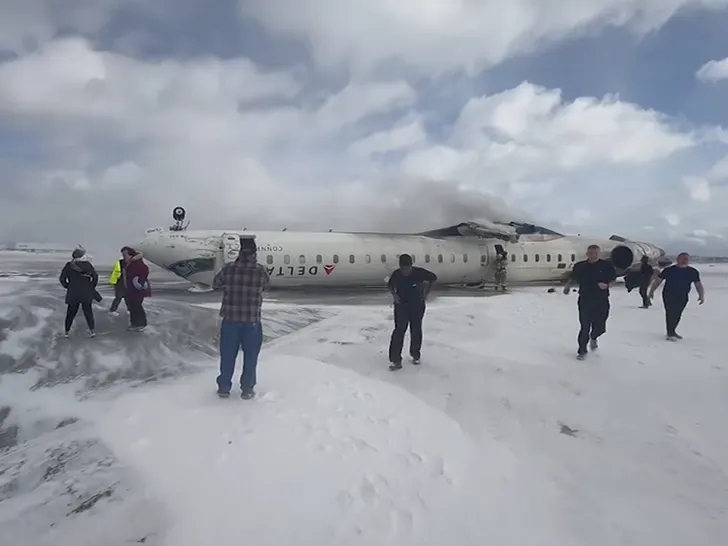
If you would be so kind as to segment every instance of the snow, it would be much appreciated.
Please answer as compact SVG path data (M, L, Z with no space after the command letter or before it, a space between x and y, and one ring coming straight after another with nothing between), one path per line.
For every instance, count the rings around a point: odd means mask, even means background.
M728 536L728 437L724 434L728 403L727 346L721 324L728 306L728 267L699 265L707 291L706 304L698 307L694 292L679 329L685 340L666 343L660 298L652 309L639 309L639 295L614 288L611 316L598 350L581 363L575 360L577 326L576 297L530 287L492 298L438 297L427 306L422 365L390 373L385 352L392 326L391 307L336 305L320 310L323 320L267 343L260 357L258 398L219 400L214 394L217 362L213 357L185 363L199 374L164 379L114 397L92 397L70 403L74 388L67 384L45 389L42 398L29 398L32 379L21 374L0 375L3 397L14 409L5 426L26 420L29 427L50 411L58 420L73 415L80 421L51 432L65 442L71 474L50 484L33 475L21 483L25 491L38 484L36 497L0 503L0 532L21 546L88 543L113 546L146 540L145 545L381 545L618 546L717 546ZM70 517L62 535L28 516L41 510L53 522L114 483L119 498L101 499L81 515ZM267 326L274 330L287 314L304 326L311 311L279 301L263 303ZM49 443L44 441L0 455L0 470L36 464ZM179 324L156 325L171 351ZM0 349L0 355L21 344L21 329ZM66 483L73 483L73 506L65 507ZM19 458L23 449L38 451L32 458Z
M708 303L698 308L694 295L680 329L685 339L676 345L664 341L662 309L639 310L639 295L615 288L609 325L599 350L584 362L575 361L576 298L535 288L489 299L441 298L431 304L426 315L423 366L388 372L385 351L391 327L391 310L380 306L334 308L338 315L274 342L264 348L259 369L259 398L253 401L215 399L216 362L210 362L208 373L122 397L97 422L108 446L142 476L154 498L164 499L171 518L163 544L183 546L207 543L226 546L248 541L257 545L304 544L488 545L717 545L728 534L728 443L723 422L728 409L728 387L719 319L728 304L728 280L723 267L704 275Z

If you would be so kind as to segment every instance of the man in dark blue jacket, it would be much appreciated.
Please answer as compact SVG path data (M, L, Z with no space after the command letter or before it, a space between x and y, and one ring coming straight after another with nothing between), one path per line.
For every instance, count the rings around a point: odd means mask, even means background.
M394 299L394 330L391 336L389 351L390 370L397 370L402 368L402 351L405 334L409 326L410 332L410 354L414 365L420 364L422 340L422 323L425 312L426 302L433 284L437 280L437 276L430 271L419 267L413 267L412 257L406 253L399 256L399 268L393 272L388 281L388 287Z
M653 299L656 290L664 280L665 282L662 295L665 312L666 328L666 340L675 341L682 339L676 330L689 299L689 294L694 283L698 294L698 301L701 306L704 302L705 297L704 288L698 270L689 265L690 257L688 253L684 252L677 255L676 264L663 269L657 276L649 292L649 300Z

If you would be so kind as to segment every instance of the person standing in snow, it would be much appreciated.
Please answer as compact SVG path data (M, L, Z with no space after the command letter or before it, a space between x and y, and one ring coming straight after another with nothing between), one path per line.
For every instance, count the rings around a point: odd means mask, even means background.
M114 297L109 312L114 315L118 315L117 310L122 300L125 300L126 286L126 282L124 274L125 266L125 260L123 254L124 249L122 249L122 258L116 261L109 278L109 284L114 287ZM137 255L141 257L141 253Z
M397 370L402 368L402 352L405 334L409 326L410 332L410 354L413 364L419 365L421 356L422 336L422 323L426 308L426 302L433 284L437 280L437 276L430 271L419 267L413 267L412 257L406 253L399 256L399 269L395 270L390 277L387 284L394 300L394 329L391 336L389 351L390 370Z
M587 259L574 264L571 274L564 289L564 294L569 294L572 284L578 283L579 287L578 309L579 313L580 330L577 338L578 344L577 358L582 361L587 355L587 343L591 350L596 350L598 346L597 339L606 332L606 325L610 310L609 291L616 280L616 271L613 265L609 262L600 258L600 246L591 244L587 249Z
M649 264L649 260L647 256L643 256L641 259L641 263L639 271L639 293L642 299L642 304L641 308L645 309L650 307L652 304L648 294L649 287L655 272L653 267Z
M705 299L704 288L698 270L689 265L690 256L686 251L677 255L676 264L665 268L656 277L650 289L648 296L651 301L654 297L654 293L664 280L665 282L662 295L665 312L666 328L666 340L673 342L684 338L675 331L689 300L689 294L694 283L698 294L699 305L703 304Z
M95 322L92 305L94 300L98 299L96 288L98 281L98 275L93 265L89 262L84 249L80 247L73 251L72 260L66 263L59 276L59 282L66 290L65 302L67 306L64 333L65 337L69 337L72 326L80 306L81 307L87 324L90 337L95 337Z
M507 266L507 262L508 255L504 250L498 252L496 259L495 268L495 291L500 287L502 291L506 291Z
M149 276L149 268L144 262L141 254L132 248L127 246L122 248L122 254L125 264L124 270L125 290L125 301L129 314L130 323L129 330L141 332L147 327L147 319L143 304L145 298L151 297L151 291L148 278Z
M261 316L263 293L269 288L270 278L265 268L257 262L257 247L254 237L240 237L240 253L235 261L225 264L215 276L213 280L213 289L223 291L222 305L220 311L221 320L219 340L220 360L220 371L216 380L218 396L225 398L230 394L237 356L241 347L243 351L243 368L240 381L241 397L246 400L254 397L257 380L257 367L259 354L263 343Z

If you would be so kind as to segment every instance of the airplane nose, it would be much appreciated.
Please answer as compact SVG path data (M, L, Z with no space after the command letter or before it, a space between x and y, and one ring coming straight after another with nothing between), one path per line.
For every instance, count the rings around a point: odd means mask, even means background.
M148 230L145 236L140 240L136 243L135 248L139 251L148 256L149 258L153 258L152 254L154 253L155 248L158 248L158 244L157 244L160 234L157 230Z

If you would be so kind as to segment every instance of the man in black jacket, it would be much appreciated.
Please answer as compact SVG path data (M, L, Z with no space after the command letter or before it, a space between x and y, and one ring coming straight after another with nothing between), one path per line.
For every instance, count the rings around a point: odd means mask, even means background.
M648 295L648 291L654 275L654 268L649 264L647 256L642 256L639 274L639 293L642 298L642 308L649 308L652 304L651 300Z
M578 336L578 344L577 359L582 360L587 356L587 343L591 350L596 350L598 346L597 338L606 332L606 323L610 312L609 290L616 280L616 272L614 266L609 262L600 258L600 247L596 245L590 245L587 250L587 260L575 263L568 281L563 293L568 294L572 284L579 283L578 309L579 313L580 330Z
M67 309L65 321L65 337L69 337L72 325L80 307L82 308L87 324L90 337L95 337L95 323L92 305L93 301L99 299L96 289L98 281L98 275L94 267L87 259L85 249L78 248L72 252L72 260L66 263L59 277L59 281L66 290L66 299Z
M427 298L434 282L438 279L435 274L423 268L413 267L411 255L403 254L399 258L399 268L393 272L388 281L388 287L394 299L394 319L395 325L391 337L389 351L390 370L397 370L402 368L402 351L405 334L409 326L410 332L410 354L414 365L420 364L422 340L422 323L425 312Z

